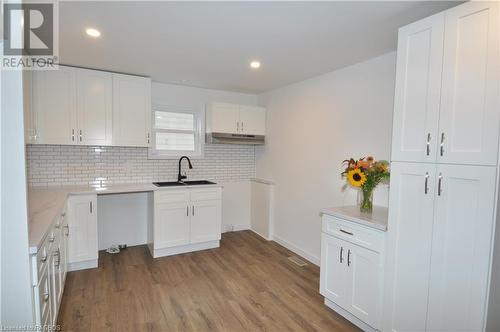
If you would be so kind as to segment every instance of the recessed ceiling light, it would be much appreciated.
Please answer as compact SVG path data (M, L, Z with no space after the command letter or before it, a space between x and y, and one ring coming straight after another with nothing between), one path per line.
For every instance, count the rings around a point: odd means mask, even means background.
M259 61L254 61L250 62L250 67L254 69L256 69L260 68L261 64Z
M88 28L85 30L87 34L88 35L92 37L96 37L94 38L100 37L101 33L100 31L94 28Z

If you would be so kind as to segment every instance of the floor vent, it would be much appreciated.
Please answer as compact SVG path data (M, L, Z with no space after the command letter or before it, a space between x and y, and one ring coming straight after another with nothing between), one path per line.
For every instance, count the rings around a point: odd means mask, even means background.
M287 258L289 260L295 264L302 267L303 266L307 266L308 264L303 260L297 256L291 256Z

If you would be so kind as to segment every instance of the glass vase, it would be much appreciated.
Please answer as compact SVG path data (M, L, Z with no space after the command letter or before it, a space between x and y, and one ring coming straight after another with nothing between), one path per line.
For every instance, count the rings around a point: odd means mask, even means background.
M360 191L360 200L359 198L360 211L364 213L371 213L373 210L373 189L363 189L363 187Z

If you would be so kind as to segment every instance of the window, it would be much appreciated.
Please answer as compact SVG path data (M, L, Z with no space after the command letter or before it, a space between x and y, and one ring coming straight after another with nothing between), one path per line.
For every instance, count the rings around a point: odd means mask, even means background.
M153 159L170 158L179 157L183 155L187 155L193 157L202 156L202 150L204 139L204 113L203 108L166 106L153 106L153 129L152 146L149 151L149 157Z

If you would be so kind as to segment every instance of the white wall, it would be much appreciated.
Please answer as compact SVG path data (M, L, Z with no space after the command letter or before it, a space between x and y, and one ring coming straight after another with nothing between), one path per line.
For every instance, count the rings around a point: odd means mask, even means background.
M314 262L318 263L320 255L320 235L321 229L319 212L321 208L355 203L355 192L351 190L343 192L342 188L345 182L340 176L342 169L341 161L349 157L358 158L367 155L372 155L378 159L389 159L390 155L395 69L395 53L394 52L352 66L263 94L259 96L259 104L267 107L267 134L265 146L256 150L257 177L275 182L274 202L274 239ZM386 186L375 192L375 204L387 205L388 198Z
M1 287L0 291L1 297L1 326L28 326L33 324L34 320L32 308L33 304L30 267L28 249L28 231L24 140L22 78L22 71L1 70L0 74L1 84L1 127L0 131L1 135L1 216ZM4 52L2 46L0 42L0 52Z

